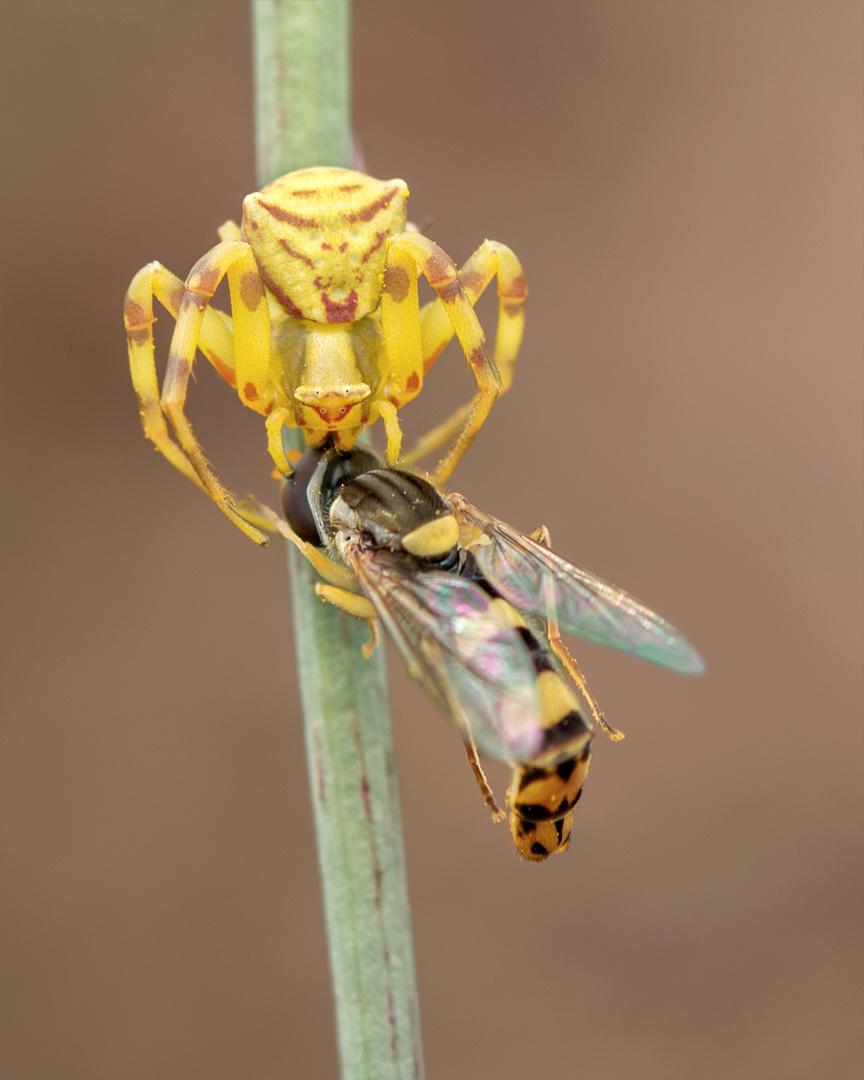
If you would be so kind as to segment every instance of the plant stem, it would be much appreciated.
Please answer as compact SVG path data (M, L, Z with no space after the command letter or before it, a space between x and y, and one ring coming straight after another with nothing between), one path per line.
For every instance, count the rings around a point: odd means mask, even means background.
M307 167L325 165L348 167L351 135L349 41L349 9L347 0L253 0L254 55L256 78L256 144L258 180L262 185L288 172Z
M314 571L293 547L289 548L294 623L307 756L314 809L334 994L342 1077L346 1080L406 1080L424 1075L406 875L383 646L367 661L360 650L370 634L366 625L316 598ZM291 170L316 165L347 166L350 149L347 0L253 0L258 178L261 185Z

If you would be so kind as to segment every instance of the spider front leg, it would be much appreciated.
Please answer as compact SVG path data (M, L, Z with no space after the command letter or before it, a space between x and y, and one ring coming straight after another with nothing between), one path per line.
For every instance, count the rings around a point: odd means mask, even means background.
M498 280L498 319L493 358L501 376L501 393L507 392L512 384L515 364L524 330L524 306L527 295L527 287L522 267L514 253L503 244L487 240L466 262L458 274L472 307L495 276ZM425 372L429 370L453 335L454 329L440 298L425 307L420 311L422 348ZM475 399L458 409L453 415L420 438L402 460L406 465L410 465L438 449L456 435L465 423L475 405Z
M337 592L355 594L359 585L353 573L344 565L331 560L324 551L301 538L282 517L271 508L255 499L247 498L241 504L241 508L248 512L250 517L258 519L265 528L280 534L297 548L324 581ZM376 617L370 603L366 601L369 606L356 616L363 619ZM365 599L358 595L357 599Z
M436 244L419 234L403 233L393 237L388 247L381 303L382 326L389 367L385 396L397 409L421 390L425 367L416 278L420 270L438 295L438 299L449 323L448 338L455 333L477 381L478 391L455 430L457 440L434 472L434 482L440 483L447 479L475 437L502 388L502 380L467 292L451 259Z
M158 383L155 365L152 325L156 320L153 311L153 297L157 298L173 317L177 318L185 287L183 282L158 262L152 262L137 273L129 286L124 306L124 320L133 385L137 396L145 434L168 460L202 490L206 490L186 455L170 435L160 403ZM197 345L220 375L231 385L235 385L233 339L229 323L224 322L220 312L208 307L205 312Z
M235 507L235 499L225 489L210 468L184 411L188 383L209 302L226 273L231 295L234 356L234 380L239 395L244 404L265 415L272 409L273 396L269 381L270 349L270 319L263 285L249 246L240 241L226 241L216 246L196 264L187 279L179 305L175 330L172 338L161 400L162 410L170 421L180 446L204 489L226 516L255 542L266 546L267 536L244 519Z

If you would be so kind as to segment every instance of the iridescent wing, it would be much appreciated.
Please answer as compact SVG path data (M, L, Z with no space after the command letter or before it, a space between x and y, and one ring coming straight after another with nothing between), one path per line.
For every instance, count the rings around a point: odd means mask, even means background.
M670 624L626 593L568 562L550 550L497 519L478 510L460 495L449 497L459 516L482 531L485 542L470 546L478 565L498 591L520 611L533 613L544 619L554 618L561 629L595 643L620 650L680 674L697 675L705 670L704 660L689 642Z
M345 551L348 562L405 662L411 676L420 680L431 697L449 714L464 740L470 735L481 753L509 762L530 762L540 747L543 735L542 714L534 668L528 648L487 593L471 582L442 571L410 572L387 551Z

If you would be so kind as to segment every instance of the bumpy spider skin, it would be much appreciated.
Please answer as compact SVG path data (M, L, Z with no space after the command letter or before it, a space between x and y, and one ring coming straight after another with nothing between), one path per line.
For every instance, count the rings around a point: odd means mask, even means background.
M241 229L229 222L220 229L221 242L199 260L183 283L158 263L150 263L134 277L126 296L125 319L132 377L147 437L181 472L198 484L245 534L262 544L267 537L245 518L209 466L185 413L186 394L196 352L200 350L246 405L266 417L269 450L278 469L286 476L292 472L282 445L282 427L300 428L311 447L330 441L340 449L350 449L365 425L383 419L390 464L400 459L401 431L396 411L421 392L424 376L455 333L478 383L475 397L426 436L402 459L411 462L453 440L452 446L433 474L437 483L447 479L479 430L498 394L509 388L524 325L525 281L520 264L508 247L486 240L460 271L433 241L406 228L407 187L402 180L381 181L346 169L312 168L289 174L244 199ZM154 295L176 320L161 395L156 374L152 328ZM498 279L499 313L495 349L491 356L473 305L494 276ZM229 279L231 317L209 306L222 278ZM438 296L420 309L417 282L421 272Z

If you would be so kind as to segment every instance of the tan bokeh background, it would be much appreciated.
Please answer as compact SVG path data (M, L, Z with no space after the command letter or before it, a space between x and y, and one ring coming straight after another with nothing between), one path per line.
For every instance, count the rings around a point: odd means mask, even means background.
M428 1073L444 1078L790 1078L850 1080L862 1071L861 353L862 5L855 3L401 3L361 0L355 15L355 123L370 172L410 182L412 215L460 262L488 235L512 245L524 261L532 295L515 391L500 403L453 484L480 505L526 529L545 521L562 553L633 591L683 629L708 657L709 675L690 682L586 645L577 651L609 718L629 735L617 746L600 737L570 851L539 868L519 863L504 828L490 824L452 731L393 661L393 695ZM2 5L4 676L3 694L4 1076L12 1080L263 1080L336 1074L329 980L302 746L282 552L257 550L143 440L126 366L120 304L131 274L155 257L183 276L254 186L249 16L242 2L8 3ZM203 365L189 407L212 462L233 490L272 493L261 422ZM404 421L417 434L471 390L464 363L451 347ZM163 359L170 319L156 329Z

